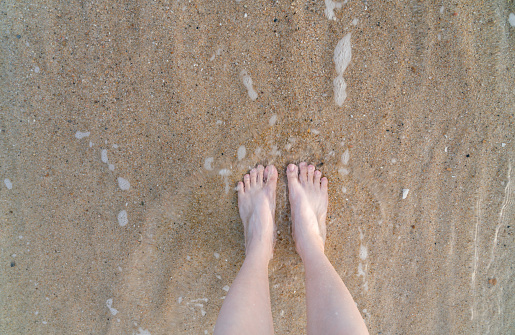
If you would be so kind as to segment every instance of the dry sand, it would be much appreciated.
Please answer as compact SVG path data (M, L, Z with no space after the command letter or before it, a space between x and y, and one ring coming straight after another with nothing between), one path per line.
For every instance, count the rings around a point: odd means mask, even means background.
M513 1L350 1L334 11L336 20L327 19L325 1L99 1L1 1L0 224L0 334L210 334L224 297L244 258L244 239L233 186L255 164L275 164L279 170L277 224L280 233L269 274L276 334L302 334L305 326L303 267L291 239L285 172L288 163L305 160L316 164L330 180L330 202L327 254L354 297L372 334L509 334L515 322L514 240L515 110L515 30L508 18L515 10ZM337 42L351 32L352 60L342 75L348 96L340 108L335 102L332 82L337 76L332 56ZM251 79L254 93L249 94L242 80L244 70Z

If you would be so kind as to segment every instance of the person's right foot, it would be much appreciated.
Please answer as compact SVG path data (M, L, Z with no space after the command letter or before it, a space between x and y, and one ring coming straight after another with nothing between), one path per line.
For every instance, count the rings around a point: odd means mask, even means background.
M243 222L245 235L246 254L255 253L263 254L268 259L272 259L275 230L274 220L276 196L276 187L278 174L276 168L272 165L265 167L260 165L244 176L244 182L239 182L237 187L238 193L238 204L240 216Z
M321 172L315 169L313 165L308 166L304 161L297 166L291 163L287 169L288 185L292 219L292 230L298 254L303 258L306 252L316 249L324 251L324 247L326 234L326 227L325 222L328 204L328 193L327 189L328 181L325 177L321 178Z

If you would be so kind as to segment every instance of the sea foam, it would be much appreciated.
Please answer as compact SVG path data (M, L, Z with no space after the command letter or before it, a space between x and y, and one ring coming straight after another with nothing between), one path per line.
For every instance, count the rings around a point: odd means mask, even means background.
M334 53L333 60L335 64L335 69L337 76L333 81L333 85L335 102L338 106L342 106L346 99L347 95L346 91L347 85L343 77L343 73L349 64L351 60L352 56L351 47L351 32L346 35L340 40L335 48Z
M240 74L242 81L244 85L248 91L248 96L249 96L251 100L255 101L257 99L258 95L258 93L254 90L253 86L253 82L250 76L247 72L246 70L242 70Z
M325 0L325 4L326 8L324 11L325 15L326 15L327 19L332 20L336 20L336 16L334 12L335 9L339 9L348 1L346 0L343 2L337 2L330 0Z
M82 138L90 136L90 132L84 132L78 131L75 133L75 137L78 139L82 139Z

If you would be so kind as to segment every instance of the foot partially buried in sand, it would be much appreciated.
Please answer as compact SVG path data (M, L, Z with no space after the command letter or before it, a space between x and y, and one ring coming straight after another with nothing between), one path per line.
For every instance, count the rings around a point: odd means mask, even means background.
M239 182L237 187L239 212L244 225L246 250L246 255L257 254L272 258L275 230L274 218L275 212L276 192L277 178L278 174L276 168L272 165L265 167L260 165L244 176L244 182Z
M298 165L290 164L287 169L288 184L292 221L292 231L296 246L297 251L302 259L308 253L317 249L324 251L324 247L326 235L326 227L325 223L328 204L328 180L324 176L322 179L322 173L313 166L303 162Z

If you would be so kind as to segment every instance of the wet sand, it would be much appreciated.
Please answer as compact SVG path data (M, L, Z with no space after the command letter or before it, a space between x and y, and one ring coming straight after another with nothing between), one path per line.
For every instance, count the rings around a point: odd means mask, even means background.
M515 10L513 1L411 2L350 1L334 11L335 20L327 19L325 1L182 1L122 2L1 2L0 198L0 334L211 334L223 299L244 258L244 242L234 186L256 164L275 164L279 171L276 219L280 233L270 267L270 285L276 334L304 334L305 318L303 267L291 237L285 170L288 163L312 162L328 177L330 202L326 253L356 300L371 334L509 334L515 320L514 277L514 134L515 30L508 18ZM343 72L347 96L341 107L336 103L333 82L338 75L333 58L336 44L349 33L353 57ZM252 80L251 94L243 82L243 70Z

